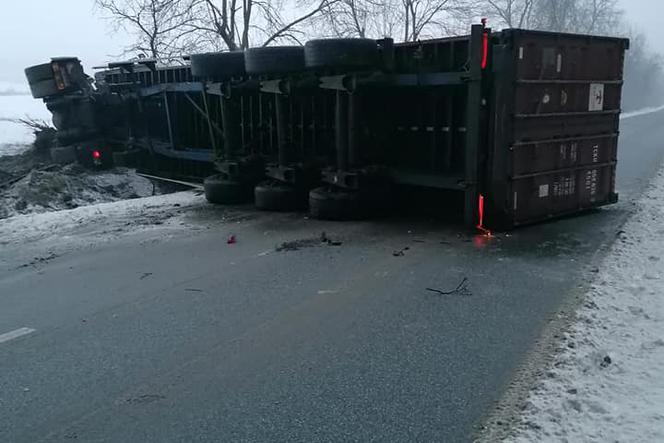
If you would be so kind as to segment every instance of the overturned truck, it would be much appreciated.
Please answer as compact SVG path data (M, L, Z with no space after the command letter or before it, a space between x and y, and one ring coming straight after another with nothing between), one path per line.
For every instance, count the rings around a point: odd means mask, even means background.
M626 39L509 29L495 33L483 25L474 25L466 36L396 44L390 39L318 39L299 46L251 48L245 51L199 54L183 57L183 65L165 67L150 59L108 64L91 79L84 74L78 59L62 58L25 70L34 96L45 100L58 130L58 147L53 148L54 156L99 166L112 165L133 166L172 176L204 179L206 198L217 205L252 201L262 210L287 211L309 209L312 216L324 219L364 218L390 209L396 189L413 195L430 190L442 191L430 204L443 206L449 200L468 226L503 230L617 202L615 179L624 55L629 43Z

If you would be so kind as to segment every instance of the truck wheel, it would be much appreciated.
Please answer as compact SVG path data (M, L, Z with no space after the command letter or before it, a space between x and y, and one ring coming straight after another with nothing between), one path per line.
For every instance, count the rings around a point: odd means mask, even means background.
M234 77L246 75L245 66L245 56L244 52L237 51L235 52L222 52L195 54L190 56L191 72L194 77L218 80L225 80Z
M29 67L25 69L25 74L29 84L37 83L44 80L49 80L54 79L54 72L51 63L47 63Z
M361 202L360 192L356 192L348 191L332 187L322 187L311 190L309 196L309 206L311 216L318 219L327 220L348 220L365 218L368 214Z
M291 211L300 209L306 205L306 193L304 196L293 186L274 180L270 180L261 183L255 187L254 191L255 199L255 205L258 209L268 211Z
M376 66L379 58L379 52L376 40L366 39L336 38L334 39L322 39L312 40L306 43L305 48L305 63L307 68L332 68L336 67L349 68L367 68Z
M245 67L248 74L278 74L299 71L305 69L304 56L304 48L300 46L281 46L279 47L264 47L248 49L245 53Z
M54 163L64 165L77 162L77 152L76 147L72 146L67 146L65 147L58 147L50 149L50 153L51 159Z
M246 186L239 182L226 179L220 175L215 175L205 179L204 186L205 196L208 202L215 204L238 204L243 203L249 200L246 190Z
M46 79L48 80L44 80L29 84L30 89L33 97L37 99L56 95L61 92L56 85L55 80L51 79Z
M112 153L113 165L117 167L121 167L134 168L139 164L140 150L135 150L121 151L117 151Z

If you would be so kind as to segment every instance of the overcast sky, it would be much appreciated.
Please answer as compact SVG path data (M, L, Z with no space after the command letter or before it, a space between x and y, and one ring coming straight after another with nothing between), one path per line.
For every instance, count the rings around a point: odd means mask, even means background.
M113 32L108 22L100 17L99 11L95 11L93 0L3 0L0 14L0 81L24 82L23 68L35 64L47 62L50 57L75 55L83 60L86 68L101 64L122 52L122 47L128 43L129 37L122 32ZM652 47L661 40L661 21L664 14L664 0L619 0L628 18L637 28L648 36ZM659 46L658 50L664 54L664 46Z

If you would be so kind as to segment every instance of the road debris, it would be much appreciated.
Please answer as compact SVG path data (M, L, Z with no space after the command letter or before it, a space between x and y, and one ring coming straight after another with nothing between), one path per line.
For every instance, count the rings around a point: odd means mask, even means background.
M406 247L402 249L397 251L395 251L391 254L395 257L399 257L404 256L406 251L410 250L410 248L408 247Z
M467 296L471 295L471 293L467 286L469 281L465 276L456 288L450 291L443 291L438 289L432 288L426 288L427 291L435 293L439 295L458 295Z
M331 246L341 246L343 242L339 241L335 241L328 237L326 233L322 232L320 236L317 238L300 239L291 241L283 242L274 249L278 252L283 252L296 251L300 249L324 245Z
M45 264L52 260L53 260L59 257L59 255L54 253L55 252L51 252L46 256L40 257L36 257L31 261L18 267L17 269L23 269L29 267L35 267L40 264Z
M335 241L328 237L324 230L321 234L321 243L325 243L330 246L341 246L343 242L337 241Z

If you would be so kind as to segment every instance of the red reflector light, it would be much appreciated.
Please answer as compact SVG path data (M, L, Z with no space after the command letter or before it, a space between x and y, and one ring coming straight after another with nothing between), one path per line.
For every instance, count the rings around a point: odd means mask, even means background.
M489 39L489 35L488 32L484 32L483 34L482 49L482 64L481 66L483 70L486 69L488 62Z
M96 160L100 159L101 157L101 152L97 150L94 150L92 153L93 158Z
M479 222L477 226L477 229L487 236L489 237L491 236L491 232L483 226L484 220L484 216L485 200L483 195L479 196L478 206Z

